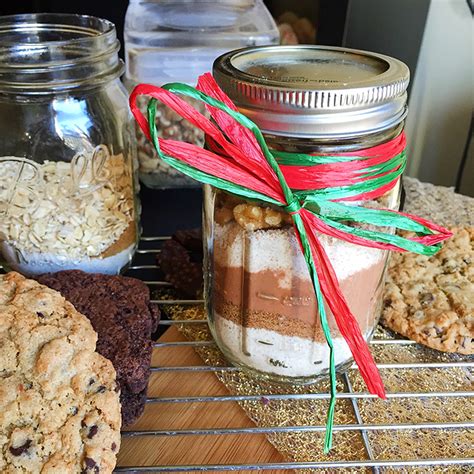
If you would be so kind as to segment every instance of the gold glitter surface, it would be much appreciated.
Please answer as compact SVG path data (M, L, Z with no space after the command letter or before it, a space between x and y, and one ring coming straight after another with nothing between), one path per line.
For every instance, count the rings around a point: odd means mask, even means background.
M375 460L397 460L443 458L466 458L474 456L474 432L464 428L438 429L397 429L366 431ZM386 401L375 399L358 399L356 403L363 423L374 425L461 422L471 422L474 411L473 398L458 396L418 397L391 398ZM269 434L267 438L288 460L300 462L323 461L360 461L369 459L363 440L361 431L335 431L332 451L327 455L323 454L323 432L298 432ZM472 391L474 378L472 372L463 367L452 368L434 368L380 369L388 393L446 393ZM243 401L240 405L257 426L303 426L324 425L328 400L270 400L264 398L258 401ZM233 395L320 393L329 393L329 380L324 380L313 385L301 386L281 385L251 378L241 371L215 373ZM441 353L416 344L373 344L371 348L377 362L382 364L397 363L435 363L471 361L472 357ZM381 473L442 473L470 472L471 466L460 466L381 468ZM343 424L358 424L351 399L339 399L336 406L335 426ZM206 319L204 308L200 306L185 307L175 305L165 310L171 319ZM199 341L212 339L206 324L179 325L178 329L190 340ZM214 345L195 348L206 365L229 365ZM351 368L347 374L354 392L367 392L366 387L357 370ZM394 334L384 328L378 327L374 339L394 340ZM347 392L348 388L341 375L338 379L338 392ZM348 472L373 472L368 468L345 470Z

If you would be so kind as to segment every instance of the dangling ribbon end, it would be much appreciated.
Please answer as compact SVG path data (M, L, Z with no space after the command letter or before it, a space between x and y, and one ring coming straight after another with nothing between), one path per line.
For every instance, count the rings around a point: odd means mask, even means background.
M332 435L331 438L327 439L328 437L327 433L326 435L325 443L323 451L324 454L329 454L329 453L332 448Z
M372 374L373 378L374 379L366 378L364 377L370 393L377 396L382 399L385 400L387 399L386 392L384 385L379 372L376 369L376 374ZM369 385L368 380L372 380Z
M324 443L324 448L323 450L324 454L328 454L332 448L333 434L334 415L335 403L336 400L335 397L331 397L330 405L327 416L325 436Z
M385 389L383 385L382 386L379 390L377 394L377 395L380 399L387 400L387 397Z

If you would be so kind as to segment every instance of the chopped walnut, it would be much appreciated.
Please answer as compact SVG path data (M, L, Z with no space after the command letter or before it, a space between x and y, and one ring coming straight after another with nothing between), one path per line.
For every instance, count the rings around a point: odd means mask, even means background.
M217 195L217 202L220 207L226 207L230 209L232 209L239 204L243 202L243 199L237 196L230 194L226 192L219 192Z
M243 228L250 231L253 231L261 229L280 227L288 222L288 216L282 212L266 207L264 208L253 204L243 203L234 207L233 212L234 217L238 224Z

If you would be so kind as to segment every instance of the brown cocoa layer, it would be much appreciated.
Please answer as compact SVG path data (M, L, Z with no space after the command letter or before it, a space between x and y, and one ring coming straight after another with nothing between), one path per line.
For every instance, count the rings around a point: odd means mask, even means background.
M272 330L284 335L304 337L315 340L324 340L324 335L319 321L317 304L311 281L292 276L288 289L278 285L285 277L285 272L266 270L252 273L244 271L242 267L230 267L222 266L214 262L214 277L213 300L217 314L242 326ZM384 261L382 260L372 266L359 271L339 282L343 294L363 333L371 329L374 325L378 316L378 304L380 300L382 288L381 281L384 271ZM325 307L331 331L335 335L339 334L336 323L326 302Z
M215 307L216 311L218 315L236 324L246 328L252 328L270 330L286 336L294 336L304 338L311 339L317 342L324 342L325 340L317 313L314 313L313 324L301 320L288 318L280 314L274 312L258 311L242 311L242 307L226 302ZM336 337L339 333L335 327L335 322L332 320L331 329L331 334ZM265 340L261 342L265 345Z

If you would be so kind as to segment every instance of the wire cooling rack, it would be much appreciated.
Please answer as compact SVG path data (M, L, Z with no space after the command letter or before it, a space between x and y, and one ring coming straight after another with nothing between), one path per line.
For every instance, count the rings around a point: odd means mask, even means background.
M460 422L409 423L391 424L368 424L363 421L359 405L364 399L374 398L370 393L354 392L350 378L344 373L343 378L345 390L337 395L338 399L349 399L357 423L334 426L334 431L359 431L363 441L367 459L324 462L281 462L257 463L251 459L244 463L226 464L194 464L118 466L115 472L149 472L242 471L270 470L274 472L285 472L302 469L328 470L344 469L348 472L354 472L364 468L373 472L392 472L401 468L420 469L424 472L432 472L436 469L443 469L443 472L472 472L474 461L472 451L465 454L472 457L455 458L442 456L443 452L433 450L433 459L396 459L384 460L376 459L370 440L369 433L379 430L425 430L474 429L473 419ZM220 427L197 429L193 427L181 429L153 429L128 431L123 433L123 438L170 437L209 437L235 435L243 436L280 433L322 432L326 427L321 426L275 426L234 428ZM193 403L220 403L239 402L265 399L270 400L304 400L327 399L329 395L325 393L275 394L262 394L242 396L236 395L202 396L149 397L146 404L186 404L190 410ZM143 279L152 289L171 286L168 282L155 278L159 275L156 263L156 254L160 251L161 243L170 237L143 237L134 262L127 274ZM458 360L448 361L400 363L396 361L377 365L382 369L441 369L464 368L468 370L474 367L474 359L465 357ZM204 372L230 372L238 370L234 367L210 366L204 364L189 366L152 366L152 373L169 372L178 374L184 372L198 380ZM427 400L437 397L463 397L467 403L471 403L474 396L474 391L392 392L387 394L388 399L412 398ZM213 341L172 341L155 343L155 353L171 347L181 351L186 347L198 348L203 346L214 345ZM160 328L164 331L175 325L207 324L205 320L160 320ZM413 341L402 339L375 339L371 341L371 345L414 345ZM201 300L152 300L157 304L163 306L173 304L188 305L203 304Z
M363 423L359 403L375 396L354 391L350 378L343 374L344 392L337 393L337 398L349 400L357 423L334 426L334 431L358 431L361 435L367 460L347 460L323 462L255 462L251 459L244 463L222 464L181 464L167 465L149 464L129 466L118 465L115 472L120 473L196 472L257 471L285 472L304 469L330 471L359 472L363 469L375 472L430 472L474 472L474 458L471 451L466 457L458 458L438 456L427 459L399 459L381 460L375 457L369 435L370 432L388 430L395 432L402 430L446 430L453 429L474 430L474 421L450 422L382 424ZM324 432L325 425L312 426L275 426L234 428L216 427L201 429L153 429L124 431L122 435L124 440L128 438L171 437L209 437L235 435L242 436L283 433ZM148 397L146 404L183 404L187 407L197 403L225 403L263 400L316 400L329 398L327 393L263 394L255 395L182 396L170 397ZM171 237L160 236L156 237L142 237L140 247L127 274L142 279L152 290L171 286L167 281L157 278L159 270L155 260L162 243ZM445 362L384 363L377 366L382 369L441 369L464 368L468 370L474 368L474 358L466 357L462 360ZM394 392L386 394L388 399L414 399L427 400L440 397L444 399L461 397L467 403L472 403L474 390L462 391ZM197 380L205 372L228 372L237 371L236 367L199 365L187 366L155 366L151 369L153 373L188 373ZM179 350L213 345L213 341L173 341L155 343L154 352L159 355L161 350L172 347ZM170 320L162 319L159 324L162 333L173 326L199 324L207 324L206 320ZM375 339L371 341L371 345L415 345L413 341L402 339ZM152 300L162 307L171 304L190 305L203 304L202 300ZM0 273L4 272L0 265Z

